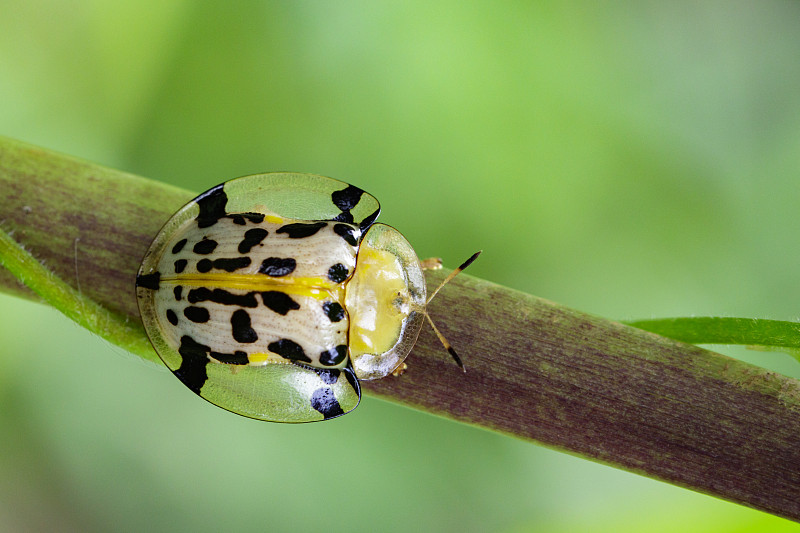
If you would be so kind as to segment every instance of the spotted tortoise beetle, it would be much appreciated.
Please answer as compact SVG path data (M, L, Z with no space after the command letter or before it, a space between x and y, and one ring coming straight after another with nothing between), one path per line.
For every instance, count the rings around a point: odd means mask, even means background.
M459 267L427 298L422 266L409 242L393 227L374 223L381 209L377 200L363 190L334 179L309 174L271 173L236 178L206 191L178 211L161 229L144 257L136 279L138 305L147 334L163 362L188 388L213 404L246 417L275 422L306 422L331 419L350 412L360 403L360 380L374 380L403 370L403 362L416 341L423 321L427 319L451 356L463 368L461 360L427 315L426 305L439 289L478 256L479 251Z

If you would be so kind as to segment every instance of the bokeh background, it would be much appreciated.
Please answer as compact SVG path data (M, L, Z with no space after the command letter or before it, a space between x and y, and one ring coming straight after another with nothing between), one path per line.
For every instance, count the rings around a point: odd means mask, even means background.
M289 170L329 175L357 184L382 200L382 221L399 227L423 256L439 256L453 267L479 247L485 252L470 274L612 319L712 315L799 319L800 227L800 4L786 1L636 2L328 2L34 1L0 1L0 133L199 192L227 178L265 171ZM234 416L198 399L167 373L94 337L46 307L0 294L0 531L576 531L795 531L792 523L717 499L368 397L353 414L330 423L293 426L261 423ZM800 378L800 365L785 355L719 347L724 352Z

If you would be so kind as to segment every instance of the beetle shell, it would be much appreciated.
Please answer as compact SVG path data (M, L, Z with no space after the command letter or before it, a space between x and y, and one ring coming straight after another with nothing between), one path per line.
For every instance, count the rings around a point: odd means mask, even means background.
M386 376L400 366L416 341L424 316L426 289L419 260L405 238L394 228L374 222L381 210L377 200L357 187L329 178L304 174L272 173L234 179L205 192L178 211L159 232L144 258L135 284L143 324L156 351L167 366L188 388L215 405L250 418L281 422L306 422L334 418L355 409L360 400L359 379L375 379Z

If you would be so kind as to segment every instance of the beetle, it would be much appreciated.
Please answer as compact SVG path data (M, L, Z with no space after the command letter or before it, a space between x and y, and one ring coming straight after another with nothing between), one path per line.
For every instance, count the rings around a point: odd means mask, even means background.
M144 257L136 279L137 300L145 330L162 361L188 388L213 404L246 417L275 422L306 422L332 419L354 410L361 398L359 380L376 379L400 372L426 318L456 363L463 368L460 358L429 318L423 267L410 244L395 228L375 222L381 209L378 200L356 186L322 176L294 173L267 173L232 179L201 194L173 215L158 233ZM478 256L479 251L449 275L430 297Z

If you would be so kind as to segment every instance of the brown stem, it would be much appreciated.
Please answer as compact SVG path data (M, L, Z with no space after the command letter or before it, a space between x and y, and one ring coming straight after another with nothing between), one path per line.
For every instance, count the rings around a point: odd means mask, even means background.
M433 301L429 312L465 361L466 375L452 361L431 331L424 330L402 376L363 383L370 393L440 415L537 442L595 460L800 521L800 382L734 359L592 316L467 275L460 275ZM193 196L188 192L0 137L0 225L59 276L101 304L138 322L133 285L139 262L153 236L170 215ZM6 271L0 269L0 289L25 297L34 296ZM429 274L430 287L437 285L448 271Z

